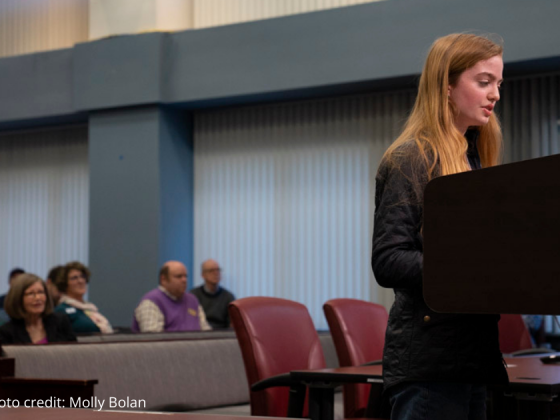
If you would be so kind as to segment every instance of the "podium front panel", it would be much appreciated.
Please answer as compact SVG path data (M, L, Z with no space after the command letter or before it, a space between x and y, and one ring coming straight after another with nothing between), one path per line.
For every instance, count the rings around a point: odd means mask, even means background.
M429 183L425 189L423 234L424 238L424 296L427 304L437 312L471 313L560 314L560 155L535 159L436 178Z

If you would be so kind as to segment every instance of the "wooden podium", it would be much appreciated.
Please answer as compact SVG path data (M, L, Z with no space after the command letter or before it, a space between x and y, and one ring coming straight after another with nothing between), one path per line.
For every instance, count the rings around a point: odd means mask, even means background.
M560 314L560 154L541 158L437 178L426 186L424 201L424 271L423 284L425 301L434 310L440 312L463 313Z

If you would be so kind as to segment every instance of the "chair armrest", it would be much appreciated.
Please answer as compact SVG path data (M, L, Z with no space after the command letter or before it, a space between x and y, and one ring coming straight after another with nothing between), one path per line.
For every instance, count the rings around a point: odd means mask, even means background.
M382 364L382 360L375 360L373 361L372 361L365 363L359 366L367 366L380 365Z
M289 373L284 373L267 378L259 381L251 385L251 391L260 391L272 387L284 386L289 387L298 383L291 378Z
M517 357L529 355L547 354L552 353L557 353L557 351L555 350L550 349L546 348L533 348L529 349L521 350L511 353L510 357Z
M268 388L281 386L286 387L290 387L289 394L287 417L292 418L302 418L306 393L306 386L299 382L292 379L289 373L284 373L261 380L251 385L251 391L260 391Z

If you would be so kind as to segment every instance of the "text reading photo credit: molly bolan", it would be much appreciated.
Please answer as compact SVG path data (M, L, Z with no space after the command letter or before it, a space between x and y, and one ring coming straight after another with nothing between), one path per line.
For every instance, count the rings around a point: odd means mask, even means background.
M27 408L61 408L66 407L91 409L100 411L103 409L113 409L118 408L123 409L146 408L146 401L143 399L132 399L128 397L125 399L118 399L114 397L110 397L108 401L97 397L85 398L78 397L76 398L70 397L68 403L65 399L52 397L47 399L27 399L23 401L16 399L0 399L0 409L5 407L12 408L24 407Z
M125 399L118 399L114 397L110 397L108 402L104 399L100 399L96 397L86 398L77 397L77 398L70 397L68 402L61 398L52 397L45 399L28 399L24 400L12 399L0 399L0 408L17 408L21 407L30 408L61 408L66 407L91 409L99 411L103 409L116 409L114 408L125 409L146 408L146 401L143 399L132 399L128 397Z
M143 399L132 399L128 397L125 399L118 399L114 397L110 397L108 401L104 399L99 399L98 397L84 398L79 397L75 398L70 397L70 401L69 408L85 408L96 409L99 411L103 409L114 409L116 408L125 409L146 408L146 401Z

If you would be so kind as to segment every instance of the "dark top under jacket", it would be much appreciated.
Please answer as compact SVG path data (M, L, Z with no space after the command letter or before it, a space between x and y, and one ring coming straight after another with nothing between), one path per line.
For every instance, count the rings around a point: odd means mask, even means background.
M207 321L213 329L227 328L230 326L230 322L228 310L228 304L235 300L235 298L233 294L221 286L215 294L209 294L204 288L204 284L191 290L190 293L196 296L205 313Z
M57 313L53 313L42 318L47 337L48 343L57 342L64 342L77 341L76 337L71 328L70 322L68 318L65 314ZM0 327L0 343L5 344L20 344L31 343L31 339L26 329L24 320L17 320L13 319Z
M395 289L395 301L389 315L383 361L384 384L388 388L404 381L428 381L498 384L509 382L499 348L498 329L499 315L477 315L436 313L427 307L422 294L423 244L421 232L423 209L423 192L427 182L426 166L419 158L419 153L414 141L401 147L402 156L394 166L382 161L376 179L376 186L372 266L377 281L381 286ZM469 131L467 137L469 144L467 155L471 168L480 169L480 161L476 145L477 132ZM415 188L414 180L419 182L419 188Z

